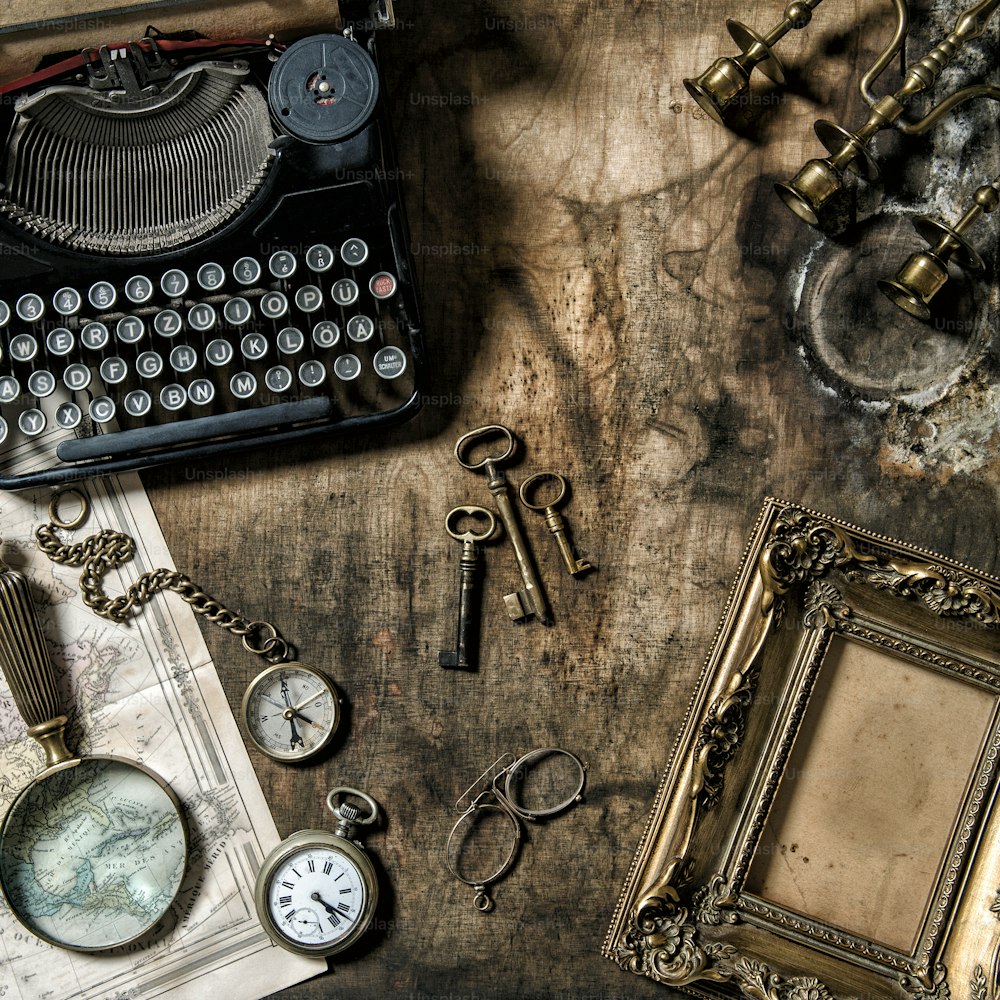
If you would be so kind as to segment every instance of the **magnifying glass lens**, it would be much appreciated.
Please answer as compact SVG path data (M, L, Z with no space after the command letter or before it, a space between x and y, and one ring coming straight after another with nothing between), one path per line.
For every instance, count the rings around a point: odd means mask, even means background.
M505 790L509 800L516 810L530 816L552 814L570 805L582 789L584 770L577 758L559 749L535 751L523 757L515 763L507 781Z
M104 950L135 940L151 931L171 906L184 876L187 850L187 830L175 797L159 779L138 766L114 759L91 758L33 781L15 801L0 830L0 884L14 913L33 933L52 943L77 950Z

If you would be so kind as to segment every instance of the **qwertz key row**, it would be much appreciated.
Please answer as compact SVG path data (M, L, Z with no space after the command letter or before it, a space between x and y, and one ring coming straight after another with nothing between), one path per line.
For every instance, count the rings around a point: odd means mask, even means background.
M69 439L58 444L59 459L108 457L185 441L184 421L190 421L192 440L211 438L211 422L201 419L257 410L248 420L250 430L322 415L317 406L295 406L317 398L328 399L337 418L364 417L396 406L409 395L409 343L396 304L398 281L390 270L373 265L367 242L354 236L335 248L319 242L297 252L281 248L265 256L242 256L228 265L212 260L193 268L171 267L158 274L136 273L120 281L97 280L82 288L60 287L46 294L27 290L11 302L0 298L0 439L7 447L41 438L46 429L73 432L77 438L100 435L103 441L78 444ZM218 424L221 433L231 433L240 423L231 418ZM154 432L157 425L170 425L170 431Z

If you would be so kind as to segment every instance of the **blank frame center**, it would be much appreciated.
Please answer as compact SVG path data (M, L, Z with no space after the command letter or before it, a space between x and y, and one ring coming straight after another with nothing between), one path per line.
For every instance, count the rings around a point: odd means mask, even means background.
M912 955L962 808L997 706L995 695L961 679L876 648L835 636L831 642L744 886L746 890L767 902Z

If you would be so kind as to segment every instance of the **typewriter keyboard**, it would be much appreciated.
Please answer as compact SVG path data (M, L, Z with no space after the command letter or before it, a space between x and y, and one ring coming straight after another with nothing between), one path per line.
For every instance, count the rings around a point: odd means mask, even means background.
M415 391L412 350L393 266L377 260L364 239L354 236L332 246L321 243L292 247L264 248L265 252L99 278L79 285L32 289L0 299L0 448L37 468L107 463L147 456L204 442L267 434L315 424L325 426L387 414L405 405Z

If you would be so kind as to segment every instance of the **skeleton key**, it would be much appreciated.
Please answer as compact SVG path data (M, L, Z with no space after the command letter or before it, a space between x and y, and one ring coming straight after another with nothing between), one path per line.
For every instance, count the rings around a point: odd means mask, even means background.
M493 512L482 507L470 505L456 507L449 512L445 520L445 529L451 537L462 543L459 574L460 586L456 650L440 650L438 656L439 666L452 669L475 670L477 658L478 585L482 560L478 544L490 541L497 532L499 525ZM486 529L479 532L471 529L459 533L456 529L462 519L467 518L485 518Z
M568 491L568 485L564 477L556 473L547 471L534 474L522 483L518 493L522 502L530 510L544 514L546 525L555 538L566 569L572 576L578 576L596 568L588 562L576 558L567 535L567 524L557 509L564 504ZM531 502L532 489L545 480L555 480L559 487L556 497L548 502Z
M472 471L484 469L488 478L488 489L495 499L502 522L513 547L520 572L525 585L522 590L504 597L505 607L510 618L516 621L533 615L543 624L552 625L551 612L526 540L523 534L510 498L507 480L498 466L512 456L516 447L516 440L510 430L500 425L488 425L469 432L460 438L455 449L455 456L461 466ZM508 441L506 449L499 455L488 455L477 463L468 462L468 455L474 445L495 438Z

